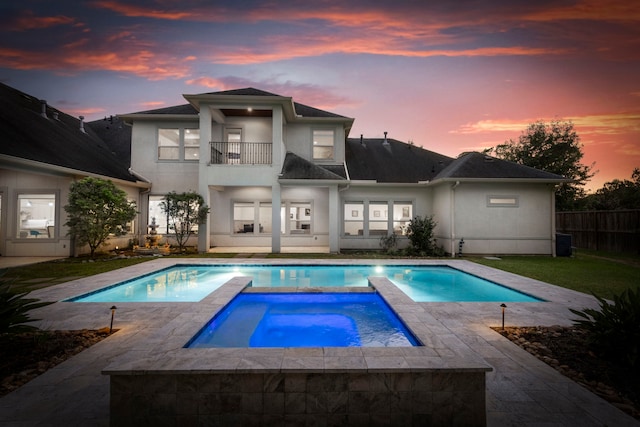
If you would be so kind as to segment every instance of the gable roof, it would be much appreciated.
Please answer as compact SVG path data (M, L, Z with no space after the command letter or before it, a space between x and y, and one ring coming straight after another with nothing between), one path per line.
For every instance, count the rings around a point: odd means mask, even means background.
M457 159L440 172L434 179L472 179L476 178L489 179L538 180L552 182L557 182L568 181L567 179L559 175L512 162L496 158L477 152L472 152L464 155Z
M110 117L89 122L87 124L105 144L109 147L112 152L121 163L128 166L131 166L131 149L132 127L125 124L123 120L115 115Z
M346 142L345 153L346 163L349 175L352 180L371 180L383 183L414 183L430 181L443 169L454 161L454 159L422 148L414 145L405 143L392 139L374 139L369 138L363 139L348 138Z
M343 166L339 165L324 166L315 164L291 152L287 152L284 161L280 179L293 179L298 180L302 179L317 180L346 180L346 172Z
M0 144L0 155L9 156L13 158L38 162L46 169L49 165L110 178L136 182L136 178L128 172L129 165L119 161L108 145L104 143L92 129L85 124L85 133L80 130L81 121L50 106L36 98L8 86L0 83L0 132L2 136L2 144ZM42 115L43 104L45 111Z
M290 99L277 94L275 94L258 89L250 87L246 88L204 93L196 95L188 95L189 97L216 96L236 96L259 97L272 97L281 98L284 100ZM306 118L347 118L347 117L296 102L291 101L296 115ZM198 110L193 104L183 104L181 105L173 106L137 112L130 114L139 114L176 115L198 115Z

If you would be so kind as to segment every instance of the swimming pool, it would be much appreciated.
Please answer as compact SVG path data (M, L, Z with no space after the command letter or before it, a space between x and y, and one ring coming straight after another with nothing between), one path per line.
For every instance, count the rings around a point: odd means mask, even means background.
M419 345L418 341L377 293L247 293L238 295L200 330L185 346L189 348L234 347L403 347Z
M383 265L252 265L177 265L66 300L76 302L195 302L201 300L235 276L253 276L252 287L335 287L368 286L368 276L385 276L416 302L491 302L540 302L540 299L447 266Z

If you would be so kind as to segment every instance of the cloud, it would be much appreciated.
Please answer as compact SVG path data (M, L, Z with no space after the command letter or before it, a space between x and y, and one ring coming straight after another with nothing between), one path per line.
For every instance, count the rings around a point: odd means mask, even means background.
M64 15L48 16L37 16L31 11L24 11L17 17L9 22L6 27L8 30L19 31L27 31L37 29L43 29L61 25L79 25L75 18Z

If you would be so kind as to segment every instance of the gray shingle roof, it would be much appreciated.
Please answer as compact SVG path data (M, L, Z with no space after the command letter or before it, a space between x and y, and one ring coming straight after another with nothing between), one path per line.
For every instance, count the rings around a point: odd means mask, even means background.
M346 179L346 174L343 167L338 165L326 166L317 165L300 157L293 153L287 151L285 158L281 174L281 179L301 179L324 180L342 180Z
M443 169L455 159L419 147L392 139L387 139L388 145L384 144L384 139L362 139L349 138L346 142L346 162L349 175L352 180L373 180L383 183L416 183L422 181L430 181Z
M109 146L102 141L89 125L85 124L86 133L80 131L80 120L49 106L46 107L46 118L41 115L42 104L40 100L6 85L0 83L0 132L2 136L2 144L0 144L0 154L62 167L84 172L135 182L136 180L128 171L129 164L122 163L116 157ZM54 113L59 117L54 119Z
M131 149L132 127L125 124L123 120L115 115L110 117L86 123L92 129L100 139L106 143L117 158L123 164L129 166L131 163Z
M457 159L446 168L439 173L434 179L459 178L489 178L493 179L497 178L510 179L534 179L563 181L565 178L559 175L547 172L526 166L496 158L481 153L473 152L464 155Z

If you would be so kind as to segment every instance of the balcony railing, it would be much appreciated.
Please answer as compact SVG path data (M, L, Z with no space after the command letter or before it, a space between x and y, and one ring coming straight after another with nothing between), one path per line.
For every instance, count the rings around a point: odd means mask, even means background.
M211 151L211 164L231 164L270 165L272 162L272 142L218 142L210 141Z

